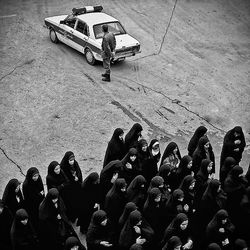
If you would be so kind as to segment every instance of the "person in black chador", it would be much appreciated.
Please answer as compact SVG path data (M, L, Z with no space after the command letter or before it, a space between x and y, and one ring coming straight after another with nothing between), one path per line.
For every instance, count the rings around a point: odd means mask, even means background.
M0 244L0 249L5 250L12 250L10 238L10 232L13 220L13 216L11 212L8 207L4 205L1 199L0 200L0 233L1 237Z
M170 164L164 164L160 166L159 169L158 175L162 177L164 180L164 182L165 186L170 193L175 189L172 189L172 186L173 188L172 181L171 170L172 168ZM176 177L175 175L174 179Z
M142 174L145 178L147 182L148 186L153 177L157 175L158 171L158 163L161 157L159 142L157 139L153 139L150 143L148 148L150 156L143 166L142 170Z
M135 123L126 135L125 138L125 144L126 152L128 152L130 148L135 147L133 148L137 148L138 141L141 136L141 133L143 129L141 125L139 123Z
M248 188L247 186L246 192L243 197L240 203L240 210L238 211L238 215L239 215L237 224L240 237L241 237L246 240L248 245L250 246L250 222L249 224L250 218L250 185Z
M180 163L176 172L177 183L176 186L178 187L182 181L185 176L190 175L194 176L194 172L192 170L192 157L188 156L190 155L186 155L182 157Z
M38 248L38 240L37 236L29 219L29 217L25 209L18 209L16 213L12 225L10 233L11 241L13 250L33 250Z
M213 162L213 166L212 173L215 173L215 159L212 147L209 140L207 136L204 136L199 139L198 145L193 154L193 159L192 170L194 171L195 177L198 172L200 168L202 160L204 159L208 159L212 161Z
M219 179L222 184L222 188L224 186L224 182L228 175L228 174L232 169L236 164L237 166L235 159L232 157L227 157L224 161L224 162L220 169L219 175Z
M39 206L45 196L44 190L44 186L40 175L38 169L34 167L32 167L28 169L25 180L23 184L23 193L25 201L25 205L28 213L29 214L29 218L31 222L35 229L36 230L38 230L38 226L39 218L38 219L39 211Z
M24 208L25 206L24 200L20 187L20 182L16 179L11 179L6 186L3 195L2 200L3 204L9 208L13 216L14 214L15 216L16 211L21 208Z
M112 188L113 184L118 177L118 173L120 172L123 165L120 160L114 160L107 164L102 170L100 174L100 204L102 208L104 205L106 195L111 188Z
M201 167L196 176L196 180L195 191L196 189L195 198L195 207L197 207L198 206L203 195L211 179L213 179L214 174L212 172L212 167L213 163L212 161L207 159L203 159L201 163Z
M155 234L154 240L155 244L158 244L158 242L162 235L162 233L164 229L164 221L162 220L163 216L163 207L161 201L161 191L157 188L152 188L148 193L148 197L144 205L143 211L143 215L147 222L149 223L153 230Z
M115 238L116 236L118 237L117 233L119 229L119 219L127 202L126 195L126 183L125 179L121 178L118 178L114 183L113 187L111 189L107 194L105 200L105 205L104 209L107 213L107 215L110 221L111 226L115 234Z
M121 231L119 239L119 245L121 250L129 250L131 246L135 243L143 245L143 249L151 249L150 247L152 243L153 235L154 233L152 229L145 221L141 214L138 210L136 210L131 212L126 222Z
M39 238L42 249L62 250L66 239L70 236L76 236L76 235L66 215L65 211L65 207L63 202L59 195L59 191L55 188L51 188L42 202L39 207Z
M166 163L169 163L172 167L177 169L180 163L181 157L181 155L178 146L175 142L170 142L166 147L161 159L161 164L159 165L162 165Z
M107 216L106 212L102 210L97 210L92 216L92 217L86 236L87 249L90 250L103 250L107 249L111 250L115 250L113 243L112 237L110 234Z
M147 192L149 192L152 188L156 187L157 188L161 191L161 202L164 203L167 201L168 201L169 197L170 197L170 193L166 185L165 185L163 177L162 177L158 175L152 178Z
M213 218L209 223L206 228L206 238L207 244L212 243L217 243L222 249L233 250L233 243L235 226L231 223L230 219L229 219L227 211L223 209L221 209L215 214Z
M147 141L145 139L141 139L138 141L137 150L138 166L138 174L142 174L142 169L144 169L144 165L147 164L148 161L150 157L150 155Z
M140 211L142 211L146 198L146 182L145 178L141 175L137 175L130 184L127 189L127 200L135 203Z
M221 250L220 246L216 243L210 243L207 248L207 250Z
M63 250L86 250L86 248L80 243L79 239L75 238L77 237L71 236L67 238L65 242L65 249Z
M113 133L112 137L108 144L105 155L103 164L103 168L110 162L114 160L121 160L125 155L125 145L123 137L124 135L124 131L120 128L116 128Z
M184 195L184 201L183 199L184 207L187 209L184 209L190 220L192 219L193 214L195 210L194 204L195 190L195 185L196 181L193 176L189 175L185 177L184 178L179 188L183 191Z
M122 167L120 172L119 173L119 178L123 178L127 181L126 182L128 186L134 178L139 174L138 167L137 150L134 148L130 148L129 151L124 157L121 161L123 166Z
M69 219L73 222L75 221L77 217L79 198L82 180L82 173L78 163L75 159L74 153L70 151L69 151L67 152L66 152L60 164L60 166L63 171L67 177L69 181L69 182L65 191L65 203L67 210L67 215Z
M188 210L186 205L184 208L184 193L181 189L177 189L175 190L174 190L170 197L165 206L164 212L165 216L164 220L165 224L166 225L168 226L178 213L186 213ZM186 212L185 210L186 208Z
M191 234L189 226L189 221L187 215L183 213L179 213L172 221L170 225L166 228L162 241L162 246L164 246L169 239L173 236L175 236L179 237L183 245L182 244L183 249L192 249L193 245L193 241L191 237Z
M120 217L119 220L119 228L120 232L126 222L129 216L132 211L137 210L137 208L136 204L132 202L128 202L125 206L123 212Z
M61 169L60 165L57 161L53 161L49 164L48 169L48 173L46 177L47 190L52 189L50 188L55 188L58 190L60 194L63 199L65 198L64 195L65 188L68 186L69 182L69 181L63 170Z
M80 196L78 198L78 218L77 225L80 226L80 230L83 234L87 231L93 212L98 209L100 201L100 193L99 176L97 172L92 172L87 176L82 184L80 192Z
M181 250L182 244L182 243L179 237L175 236L172 236L166 243L163 247L162 250Z
M188 155L192 157L194 152L198 145L199 140L202 136L206 135L207 131L207 128L203 126L199 126L195 131L192 137L189 142L188 147Z
M220 162L220 164L221 168L226 158L229 157L229 156L234 158L237 165L241 161L242 155L243 152L246 145L245 138L241 127L239 126L234 127L234 128L227 132L224 138L221 155Z
M209 223L217 211L226 207L226 200L227 198L225 193L221 188L221 183L216 179L212 179L208 184L208 185L203 195L199 205L196 210L195 214L194 215L194 221L192 225L195 225L192 229L194 234L195 239L195 246L197 243L197 249L203 249L204 247L205 241L204 236L204 232L208 223Z
M239 166L237 165L233 167L233 168L229 173L224 183L224 191L226 192L227 196L227 210L233 223L237 226L238 218L238 212L240 208L240 203L242 199L245 192L246 184L247 183L243 176L243 169Z

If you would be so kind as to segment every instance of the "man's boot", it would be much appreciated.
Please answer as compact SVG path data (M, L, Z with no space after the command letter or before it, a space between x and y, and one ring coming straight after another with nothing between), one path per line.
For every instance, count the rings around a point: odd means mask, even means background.
M103 79L102 77L102 81L110 82L110 74L106 74L106 75Z
M106 73L102 74L102 77L107 77L108 75L109 74Z

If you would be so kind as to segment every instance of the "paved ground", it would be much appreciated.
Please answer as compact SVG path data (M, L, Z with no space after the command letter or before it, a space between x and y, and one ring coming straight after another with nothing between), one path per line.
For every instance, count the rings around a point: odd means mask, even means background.
M1 164L0 177L0 197L6 184L10 178L16 177L23 181L24 175L29 167L34 166L39 168L44 180L48 164L53 160L60 161L67 150L73 150L85 175L94 170L100 171L107 143L116 127L122 127L127 132L134 122L140 122L144 128L143 135L148 140L156 137L160 139L162 152L168 140L174 140L180 145L181 153L186 154L187 143L196 127L204 124L209 130L209 135L218 161L223 137L226 131L237 125L241 125L245 133L248 147L244 153L242 165L246 170L250 160L249 150L250 132L249 108L250 98L250 2L246 0L154 0L128 0L84 1L86 5L103 4L105 12L117 17L132 35L142 43L142 53L112 67L112 83L101 82L102 65L89 66L82 55L62 44L55 45L49 41L48 30L44 28L43 18L50 16L69 13L73 7L81 7L83 1L49 0L0 0L0 18L0 160Z

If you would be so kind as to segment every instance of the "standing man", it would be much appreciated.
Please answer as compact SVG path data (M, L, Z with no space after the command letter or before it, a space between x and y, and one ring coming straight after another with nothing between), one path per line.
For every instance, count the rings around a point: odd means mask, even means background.
M102 80L105 81L110 82L110 62L113 57L114 57L115 53L116 42L114 34L110 32L108 32L108 25L106 24L105 23L102 27L104 34L102 42L102 50L103 66L105 70L105 73L101 75L103 76Z

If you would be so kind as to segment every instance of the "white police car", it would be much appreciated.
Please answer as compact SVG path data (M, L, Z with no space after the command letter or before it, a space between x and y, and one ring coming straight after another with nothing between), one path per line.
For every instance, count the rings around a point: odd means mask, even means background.
M103 34L102 27L103 24L107 24L110 32L114 33L116 40L116 47L114 61L123 60L127 57L133 56L140 52L140 43L128 34L127 33L119 21L111 16L102 12L102 6L87 6L83 8L76 8L72 9L72 14L56 16L45 18L45 23L49 30L49 35L52 42L56 43L60 41L79 51L85 55L88 63L94 65L97 60L102 62L101 51L101 46Z

